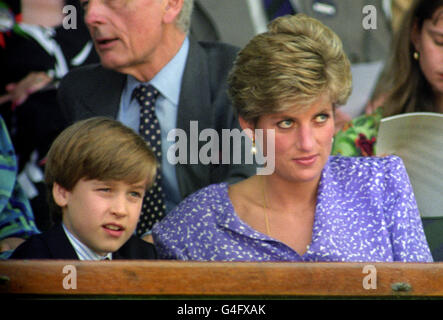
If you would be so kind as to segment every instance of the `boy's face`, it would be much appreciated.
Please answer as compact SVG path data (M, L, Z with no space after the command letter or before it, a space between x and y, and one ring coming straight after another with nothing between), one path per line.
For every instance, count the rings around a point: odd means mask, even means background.
M103 255L108 253L117 251L129 238L133 233L136 227L140 213L147 180L132 184L120 181L110 181L88 180L82 179L77 182L72 191L67 190L55 183L53 189L53 194L55 202L62 208L63 214L63 222L68 230L80 241L98 254Z

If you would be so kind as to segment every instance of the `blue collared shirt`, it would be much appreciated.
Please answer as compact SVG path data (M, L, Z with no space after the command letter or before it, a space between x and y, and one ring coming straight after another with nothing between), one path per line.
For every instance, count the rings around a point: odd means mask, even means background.
M89 248L80 241L66 228L64 224L62 224L63 228L64 231L75 251L80 261L81 260L103 260L107 259L112 260L112 253L109 253L104 256L102 256L96 253Z
M167 160L167 150L174 145L175 141L167 141L167 136L170 131L176 128L178 106L182 79L189 50L189 39L186 37L180 49L173 59L157 73L152 80L144 84L151 84L161 93L156 101L155 112L161 127L162 147L162 156L163 190L165 190L166 213L170 211L181 201L181 197L176 177L175 166L170 164ZM117 119L138 133L139 125L139 111L140 107L136 99L131 99L133 90L141 83L133 77L128 74L125 88L122 93L119 111Z

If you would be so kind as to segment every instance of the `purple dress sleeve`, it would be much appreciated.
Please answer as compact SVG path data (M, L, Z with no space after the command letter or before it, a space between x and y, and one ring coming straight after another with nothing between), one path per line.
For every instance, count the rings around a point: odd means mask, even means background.
M384 210L388 230L390 231L394 257L394 261L413 262L432 262L433 260L425 235L420 215L408 175L402 160L398 157L390 157L385 174L386 186L383 210Z

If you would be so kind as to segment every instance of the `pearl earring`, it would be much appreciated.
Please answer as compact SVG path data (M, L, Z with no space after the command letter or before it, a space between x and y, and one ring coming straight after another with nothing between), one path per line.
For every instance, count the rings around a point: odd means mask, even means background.
M420 57L420 55L418 51L414 51L413 56L414 59L418 61Z
M252 139L252 143L251 152L254 156L255 154L256 156L257 150L255 142L255 138L253 135Z

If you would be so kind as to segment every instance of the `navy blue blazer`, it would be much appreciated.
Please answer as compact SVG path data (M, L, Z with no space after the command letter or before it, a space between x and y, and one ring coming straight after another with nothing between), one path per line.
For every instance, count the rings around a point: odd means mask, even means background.
M59 223L47 231L40 234L34 235L27 240L18 247L16 249L11 256L10 259L53 259L78 260L78 257L74 249L66 235L60 222ZM131 236L127 242L118 250L112 254L112 259L157 259L157 254L153 245L141 239L134 236Z

